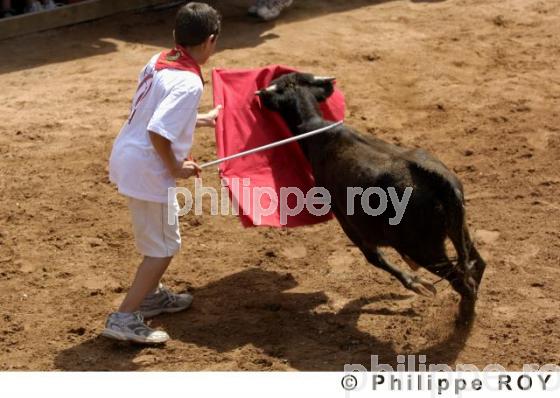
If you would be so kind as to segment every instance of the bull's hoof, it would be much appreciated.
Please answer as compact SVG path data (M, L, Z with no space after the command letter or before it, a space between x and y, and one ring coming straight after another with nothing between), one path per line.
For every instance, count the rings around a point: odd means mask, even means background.
M415 276L407 288L420 295L428 297L435 297L437 294L437 290L433 284L427 281L420 277Z

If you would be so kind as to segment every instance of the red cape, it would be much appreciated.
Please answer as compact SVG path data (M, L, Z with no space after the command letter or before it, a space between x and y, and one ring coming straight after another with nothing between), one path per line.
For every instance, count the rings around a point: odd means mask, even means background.
M264 108L254 92L268 86L272 80L281 75L296 70L283 66L269 66L264 68L238 70L214 69L213 74L214 104L224 107L217 121L216 129L217 155L221 158L293 136L280 115ZM232 200L239 205L240 218L244 226L253 226L258 218L252 208L253 189L260 187L272 188L280 198L280 187L298 187L305 195L315 185L310 166L299 145L297 142L222 163L219 167L222 179L227 184ZM335 88L335 93L321 106L324 118L335 121L344 119L345 104L343 94ZM297 215L288 217L286 227L293 227L313 224L329 220L333 217L331 213L323 216L313 216L305 208ZM273 214L261 217L260 225L281 227L279 207ZM270 196L264 195L261 200L261 206L266 209L270 203ZM293 209L296 205L296 197L291 194L288 198L289 207ZM251 179L247 189L243 189L243 178Z

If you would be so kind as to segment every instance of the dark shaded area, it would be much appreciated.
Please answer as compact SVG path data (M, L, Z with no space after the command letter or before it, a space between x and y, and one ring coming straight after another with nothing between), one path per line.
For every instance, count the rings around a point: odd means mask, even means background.
M111 39L133 43L139 43L161 47L172 47L172 26L177 7L171 7L119 14L105 19L16 38L12 38L0 41L0 51L6 59L0 65L0 74L37 67L45 64L64 62L82 58L111 53L117 51L117 46ZM251 48L278 37L276 34L265 33L275 25L319 17L328 14L342 12L352 9L379 4L394 0L333 0L326 2L319 2L308 0L297 0L291 8L286 11L279 20L265 23L247 16L246 11L252 0L243 0L221 1L208 1L221 11L224 17L224 25L218 51L228 49ZM33 49L47 46L50 50L48 58L35 54ZM405 0L416 2L432 2L445 0ZM239 31L243 31L244 41L239 40Z
M11 16L23 14L26 12L27 4L26 0L11 0L10 4L10 8L6 10L0 10L3 11L9 11ZM66 5L70 3L68 0L57 0L56 3L60 6ZM8 17L10 16L5 16Z
M284 274L256 269L250 269L226 277L194 291L195 303L192 309L184 313L159 317L153 321L152 326L165 328L174 339L224 353L250 344L262 350L268 355L283 360L296 369L310 371L342 371L344 364L362 364L369 369L372 355L378 355L380 363L390 364L396 368L396 359L398 354L390 343L379 341L373 336L356 328L360 315L366 313L382 316L417 316L414 310L395 311L387 308L368 310L364 306L386 300L402 300L409 297L398 295L380 295L352 301L337 313L317 312L316 307L326 302L327 298L323 292L301 293L285 292L296 287L297 283L291 274ZM55 359L55 365L58 369L75 371L94 370L134 370L142 367L132 362L144 347L121 343L98 337L61 352ZM469 333L469 329L456 329L443 341L427 347L420 352L408 354L426 355L429 363L453 364L464 345ZM187 359L184 364L184 369L189 370L189 364Z

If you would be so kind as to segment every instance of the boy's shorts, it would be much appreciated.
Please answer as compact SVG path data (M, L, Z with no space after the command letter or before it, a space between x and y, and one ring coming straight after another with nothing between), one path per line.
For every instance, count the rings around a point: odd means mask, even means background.
M136 246L139 252L145 256L157 258L165 258L174 256L179 250L181 246L181 239L178 219L175 211L174 222L172 226L168 221L168 203L163 203L151 202L128 197L128 204L131 214ZM175 201L174 206L179 206Z

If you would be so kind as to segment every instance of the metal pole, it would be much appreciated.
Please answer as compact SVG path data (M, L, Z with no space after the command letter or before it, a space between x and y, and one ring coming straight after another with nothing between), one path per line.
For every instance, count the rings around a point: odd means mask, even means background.
M332 129L338 126L343 124L343 120L335 123L325 127L306 133L286 139L269 144L259 147L226 157L219 159L200 165L201 170L202 169L219 164L223 162L259 152L304 139L327 131Z

